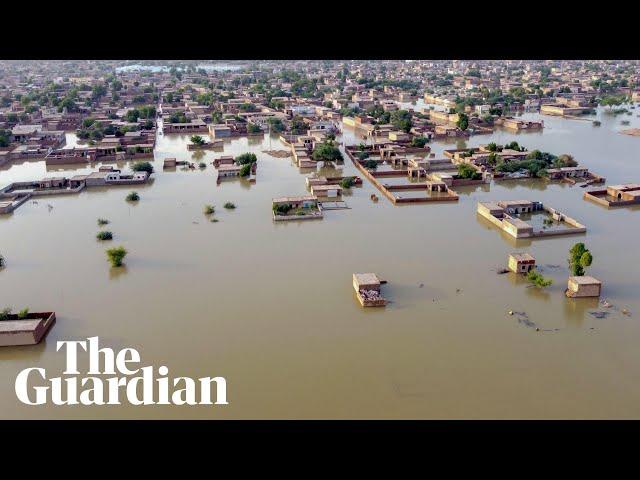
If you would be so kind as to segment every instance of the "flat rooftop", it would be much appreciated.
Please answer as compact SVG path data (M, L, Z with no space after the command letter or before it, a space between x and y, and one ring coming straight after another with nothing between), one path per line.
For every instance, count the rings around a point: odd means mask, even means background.
M572 276L571 275L570 280L580 285L588 285L601 284L601 282L595 278L590 276Z
M304 196L293 196L274 198L271 200L275 203L289 202L308 201L316 201L318 197L311 195L308 195Z
M0 321L0 333L10 333L31 332L36 329L38 325L43 319L27 319L25 320L12 320Z
M371 285L380 284L380 280L375 273L354 273L353 275L358 285Z
M535 259L531 254L527 253L513 253L509 256L513 257L516 261L534 261Z

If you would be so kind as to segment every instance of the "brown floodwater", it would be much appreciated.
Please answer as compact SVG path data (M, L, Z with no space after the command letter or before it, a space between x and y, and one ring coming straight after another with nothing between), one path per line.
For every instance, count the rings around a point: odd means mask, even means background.
M0 306L56 312L59 319L41 345L0 348L0 418L620 418L640 418L640 307L638 235L640 231L640 208L609 210L582 199L582 187L523 180L459 189L460 202L394 206L367 181L343 197L351 209L325 212L324 220L274 224L271 214L272 197L306 194L304 175L286 158L274 158L261 151L284 148L275 137L226 140L223 152L187 152L187 136L167 135L158 137L153 184L137 188L142 200L133 206L123 199L132 188L88 189L78 195L57 196L26 203L11 215L0 216L0 251L8 265L0 274ZM17 401L13 386L17 372L28 367L43 367L57 377L64 368L64 355L55 351L56 341L82 339L99 335L102 344L117 349L133 346L140 352L144 365L169 366L170 376L224 376L227 380L229 406L26 406ZM597 114L603 125L595 128L590 122L546 117L542 133L514 134L506 131L433 145L438 158L446 148L516 140L528 148L570 154L613 184L640 181L640 138L619 134L623 118L640 127L635 109L632 117ZM587 226L587 234L515 242L475 213L478 200L535 199L562 211ZM584 241L595 257L588 273L604 281L602 297L615 306L606 318L594 318L598 300L565 298L568 250L576 241ZM256 184L233 179L216 186L216 169L162 171L162 160L167 157L209 162L219 154L232 155L254 151L259 160ZM496 274L513 251L529 251L554 284L545 290L530 288L523 277ZM375 272L388 281L382 292L392 302L384 309L361 309L350 282L353 272ZM58 174L69 176L97 168L47 168L43 161L30 161L0 169L0 184ZM124 269L109 268L104 245L95 239L98 217L108 218L115 238L109 245L124 245L129 252ZM203 214L204 204L215 204L218 223L211 223ZM357 171L348 159L336 170L355 175ZM355 144L354 131L345 126L343 141ZM230 212L221 206L229 200L238 207ZM369 199L372 192L381 198L376 204Z

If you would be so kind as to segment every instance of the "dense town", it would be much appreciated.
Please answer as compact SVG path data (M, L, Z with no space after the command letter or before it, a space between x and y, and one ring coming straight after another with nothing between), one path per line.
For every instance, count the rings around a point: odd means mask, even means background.
M180 171L215 170L216 186L240 180L250 186L261 182L261 156L250 150L239 153L227 151L229 139L272 137L272 148L258 153L288 162L301 173L301 191L280 191L263 210L275 223L292 222L304 228L307 220L320 220L331 215L358 214L349 199L366 183L376 188L367 200L376 205L382 197L393 206L456 204L466 200L460 190L513 182L527 186L532 180L578 188L584 200L609 208L640 205L640 178L628 178L623 184L608 185L606 177L576 156L569 143L563 151L546 152L531 139L506 143L480 140L475 147L459 145L477 136L481 139L497 132L544 133L549 118L584 123L594 129L602 128L595 112L604 111L621 126L615 135L640 136L640 130L630 125L640 99L640 63L633 61L295 61L216 62L8 61L0 63L0 215L21 215L21 207L29 202L45 202L57 195L78 195L86 190L127 189L125 202L145 202L140 187L153 188L154 177ZM588 248L589 222L574 219L561 205L548 205L536 199L533 189L529 199L490 198L476 203L477 218L512 241L563 235L582 236L568 253L567 298L600 298L605 281L585 274L594 259ZM7 308L0 313L0 345L37 344L57 318L53 311L34 313L25 308L17 313ZM531 251L505 251L503 273L523 276L533 288L544 289L552 283L537 267ZM352 275L355 298L364 307L383 307L390 302L383 295L379 273L356 273ZM8 170L32 162L43 162L52 175L9 182L2 181ZM156 148L160 138L186 135L184 155L159 155ZM126 245L106 249L107 258L115 270L125 265ZM99 218L97 239L102 242L114 241L108 219ZM12 268L11 252L0 243L0 276ZM218 222L217 206L203 203L205 218ZM357 174L348 176L339 166L351 163ZM237 206L229 200L223 207L229 212ZM604 299L597 308L606 309L609 303ZM567 189L564 195L576 195L575 190ZM66 175L65 169L82 171Z

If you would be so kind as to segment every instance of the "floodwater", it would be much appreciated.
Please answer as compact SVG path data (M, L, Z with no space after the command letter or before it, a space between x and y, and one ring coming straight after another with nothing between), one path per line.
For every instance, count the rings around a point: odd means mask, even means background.
M639 208L607 209L582 199L582 187L523 180L459 189L460 202L394 206L367 181L343 197L351 209L327 211L323 220L274 224L271 215L271 198L306 193L304 177L288 158L274 158L261 151L284 148L275 137L230 139L222 152L187 152L185 135L159 136L152 184L137 188L142 200L134 206L124 200L131 188L110 188L28 202L10 216L0 216L0 250L8 265L0 274L0 306L57 311L58 321L41 345L0 348L0 418L640 418L640 371ZM171 376L224 376L227 380L229 406L27 406L18 402L13 386L17 373L27 367L45 367L50 377L62 375L64 355L55 351L56 341L82 339L99 335L101 344L116 349L133 346L141 353L142 365L167 366ZM618 134L623 118L639 127L638 109L629 117L598 113L602 127L583 121L544 117L545 131L515 135L506 131L432 146L439 159L444 148L516 140L529 148L570 154L612 184L640 181L639 138ZM515 242L475 214L478 200L537 199L587 225L587 234ZM568 249L577 241L585 242L595 259L588 273L604 281L603 295L613 306L605 318L594 318L598 300L565 298ZM219 154L234 155L254 151L259 160L256 184L230 179L217 187L215 169L162 171L162 160L167 157L209 162ZM554 284L545 290L529 288L525 280L512 274L497 275L513 251L529 251ZM353 272L374 272L387 281L382 292L392 302L384 309L361 309L350 282ZM0 170L0 184L62 174L69 176L92 169L47 169L44 162L34 160ZM104 252L106 245L95 240L97 217L108 218L115 238L109 245L124 245L129 252L124 269L110 269ZM218 223L211 223L202 213L204 204L215 204ZM355 175L357 171L348 159L336 169ZM345 126L344 142L355 144L354 131ZM221 206L229 200L238 207L230 212ZM370 200L372 192L381 198L376 204Z

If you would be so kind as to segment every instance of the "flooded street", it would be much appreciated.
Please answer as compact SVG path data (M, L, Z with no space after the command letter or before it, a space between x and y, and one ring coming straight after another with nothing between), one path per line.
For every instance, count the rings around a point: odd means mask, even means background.
M583 188L538 180L515 180L457 189L459 202L394 206L368 181L343 195L349 210L326 211L321 221L273 223L271 198L306 194L305 175L287 158L275 158L262 151L288 149L274 136L225 140L224 150L187 152L188 135L159 135L150 185L86 189L77 195L53 196L28 202L11 215L0 215L0 251L8 265L0 274L0 307L57 312L57 322L41 345L0 348L0 375L6 387L0 390L0 418L305 418L640 418L640 290L639 207L610 210L582 199ZM56 340L84 340L92 335L115 350L131 346L140 351L143 365L168 366L171 376L223 376L228 380L228 407L130 406L28 406L20 403L11 387L19 370L37 366L57 374L64 369L64 355L55 352ZM528 148L570 155L611 184L640 182L640 138L615 133L624 128L640 128L639 107L617 118L598 109L599 128L590 121L570 120L528 113L523 117L544 120L544 131L517 135L504 130L466 140L430 144L439 159L444 149L516 141ZM586 235L514 241L476 214L477 201L538 200L586 224ZM596 318L597 299L565 299L568 250L575 242L584 242L595 258L588 273L603 281L603 298L614 304L605 318ZM46 167L44 161L29 161L0 168L0 185L50 176L71 176L96 170L100 163L84 168ZM522 277L496 274L513 251L529 251L554 285L542 291L530 287ZM258 157L257 183L233 178L216 185L216 171L209 162L221 155L236 155L253 151ZM382 292L391 302L385 309L362 309L350 284L353 272L375 272L388 281ZM104 249L121 245L129 251L123 269L110 269ZM162 171L164 158L208 163L206 169ZM96 240L97 218L107 218L115 239L107 244ZM359 173L347 157L336 169L349 176ZM346 126L339 140L349 145L360 142ZM216 205L215 224L202 213L205 203ZM142 197L136 206L124 201L131 189ZM224 202L234 202L236 210L223 209ZM369 199L373 192L382 197L376 204Z

